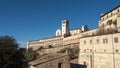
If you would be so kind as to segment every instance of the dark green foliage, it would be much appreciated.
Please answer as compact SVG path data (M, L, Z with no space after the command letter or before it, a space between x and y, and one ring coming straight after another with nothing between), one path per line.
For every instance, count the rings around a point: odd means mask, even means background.
M65 53L66 52L66 48L62 49L57 53Z
M37 52L32 49L34 48L29 48L27 52L26 53L26 61L29 61L37 59L37 58L41 56L37 53Z
M113 25L117 25L117 21L115 20L113 23Z
M51 45L49 45L48 48L53 48L53 46Z
M43 46L40 46L38 49L40 52L43 48Z
M111 25L112 24L112 20L108 20L107 23L109 25Z
M18 45L15 39L11 37L7 36L1 36L0 39L0 68L24 68L24 64L23 66L25 58L22 50L20 49L18 49Z
M78 57L79 49L80 48L63 48L65 49L61 49L58 53L66 53L66 51L67 51L70 57L70 59L73 59ZM76 57L76 55L77 55L77 56Z

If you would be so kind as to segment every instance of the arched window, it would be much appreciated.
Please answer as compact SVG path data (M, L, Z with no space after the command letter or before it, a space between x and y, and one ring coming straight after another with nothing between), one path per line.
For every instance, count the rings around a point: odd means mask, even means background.
M119 8L118 11L119 13Z

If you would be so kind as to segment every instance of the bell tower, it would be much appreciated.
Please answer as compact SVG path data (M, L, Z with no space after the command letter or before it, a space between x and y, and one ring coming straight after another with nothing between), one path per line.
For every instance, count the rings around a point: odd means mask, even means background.
M69 21L65 20L63 20L62 23L62 35L64 36L68 36L69 34Z

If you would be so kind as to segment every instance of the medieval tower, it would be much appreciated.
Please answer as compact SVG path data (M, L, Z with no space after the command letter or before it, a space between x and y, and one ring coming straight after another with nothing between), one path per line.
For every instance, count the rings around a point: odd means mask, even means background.
M69 21L65 20L63 20L62 23L62 35L64 36L68 36L69 34Z

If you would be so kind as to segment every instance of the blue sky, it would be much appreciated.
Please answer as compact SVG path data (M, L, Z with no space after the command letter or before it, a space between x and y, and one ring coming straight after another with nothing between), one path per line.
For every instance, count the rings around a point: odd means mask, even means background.
M24 47L25 43L28 41L33 40L37 40L39 39L48 37L53 36L55 35L55 31L59 28L61 28L61 21L65 19L69 20L70 24L70 29L76 28L80 28L83 25L88 25L89 28L92 29L97 27L98 26L98 22L100 18L100 14L108 11L119 5L120 5L120 0L0 0L0 36L4 35L8 35L12 36Z

